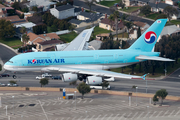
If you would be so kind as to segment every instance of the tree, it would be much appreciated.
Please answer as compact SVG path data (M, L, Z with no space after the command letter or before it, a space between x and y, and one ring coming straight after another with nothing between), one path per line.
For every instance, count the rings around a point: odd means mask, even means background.
M124 24L127 28L128 38L129 36L129 31L133 24L132 23L127 21L128 22L124 22Z
M41 84L41 87L47 85L49 83L49 79L47 78L42 78L39 83Z
M8 82L11 84L16 84L18 82L16 81L12 80Z
M108 81L103 81L101 84L101 85L103 89L108 87L109 85Z
M86 3L90 10L91 13L92 5L95 5L92 3L96 1L94 0L86 0L86 2L84 3Z
M151 13L151 7L148 5L146 5L140 8L141 14L142 12L145 16Z
M108 18L110 21L110 28L111 26L110 32L111 34L111 30L114 22L114 18L113 14L110 14L109 18Z
M26 33L26 28L24 26L20 28L20 32L23 34Z
M138 27L137 36L138 39L141 35L141 31L140 27Z
M131 89L132 89L132 91L136 89L137 86L135 85L133 85Z
M25 13L29 12L29 11L28 7L26 7L22 9L22 12L26 12Z
M6 19L1 19L0 22L0 29L1 27L0 32L0 36L1 38L8 37L13 37L15 34L15 28L11 22L9 21L4 20Z
M84 94L85 94L89 93L91 90L90 86L86 84L83 82L79 84L77 88L80 94L81 92L82 96L82 100L84 96Z
M20 6L19 2L14 2L12 5L13 8L17 10L20 10L21 9Z
M36 34L43 34L45 31L47 34L47 26L44 24L40 25L38 25L33 27L33 32Z
M177 9L171 6L166 6L168 7L165 7L163 12L165 13L163 14L166 14L168 18L169 22L171 18L174 14L175 15L177 16L179 13Z
M159 99L157 97L157 95L154 95L153 100L155 106L157 104L155 103L159 101Z
M32 11L38 12L38 10L37 6L33 6Z
M161 104L162 106L163 101L166 97L168 95L168 91L167 93L166 89L160 89L162 90L158 90L155 95L160 98L158 99L161 99Z
M165 14L161 14L157 16L156 19L157 20L158 19L167 18L167 15Z
M124 1L125 3L125 0L121 0L119 3L119 5L122 9L122 11L125 6Z
M117 11L116 10L113 14L114 19L115 21L116 33L116 37L118 40L118 19L120 16L119 17L119 12Z
M29 40L30 39L28 35L27 34L23 34L22 37L23 44L26 45L26 44Z

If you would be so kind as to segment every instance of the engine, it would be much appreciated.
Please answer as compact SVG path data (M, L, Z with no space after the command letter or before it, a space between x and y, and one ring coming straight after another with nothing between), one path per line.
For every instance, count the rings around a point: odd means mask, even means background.
M88 78L87 76L86 84L93 85L97 85L101 84L103 80L102 77L90 76Z
M63 83L64 82L70 82L78 80L78 75L76 74L69 73L65 73L61 75Z

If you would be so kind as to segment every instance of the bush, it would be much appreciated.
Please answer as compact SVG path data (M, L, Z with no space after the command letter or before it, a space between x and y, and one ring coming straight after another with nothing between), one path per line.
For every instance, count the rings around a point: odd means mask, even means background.
M0 63L0 72L2 69L2 65Z

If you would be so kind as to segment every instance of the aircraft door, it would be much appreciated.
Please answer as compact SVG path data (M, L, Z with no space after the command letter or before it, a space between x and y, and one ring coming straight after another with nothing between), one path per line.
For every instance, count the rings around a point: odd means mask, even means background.
M116 52L114 55L115 60L116 59L118 59L118 54Z

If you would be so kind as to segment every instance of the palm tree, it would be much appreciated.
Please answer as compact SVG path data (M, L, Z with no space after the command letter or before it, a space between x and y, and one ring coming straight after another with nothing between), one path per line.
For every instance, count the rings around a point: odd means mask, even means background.
M26 44L29 40L30 39L28 35L27 34L23 34L22 37L23 44L26 45Z
M110 33L111 35L111 31L113 24L114 18L113 14L111 14L108 19L110 20L110 24L111 30L110 28Z
M130 22L125 22L125 26L127 27L128 37L129 39L129 31L133 24Z
M119 12L117 11L116 10L113 14L114 20L115 20L116 32L116 36L118 40L118 19L120 16L119 17Z

